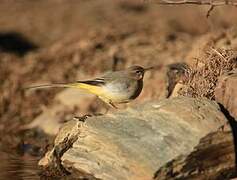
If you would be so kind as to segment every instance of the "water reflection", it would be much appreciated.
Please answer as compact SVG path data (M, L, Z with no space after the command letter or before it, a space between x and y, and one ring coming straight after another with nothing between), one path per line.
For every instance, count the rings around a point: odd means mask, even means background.
M15 179L19 180L23 179L25 180L40 179L39 174L38 176L39 170L37 165L39 158L40 157L35 157L28 155L24 155L22 156L13 152L5 152L0 150L0 179L2 180Z

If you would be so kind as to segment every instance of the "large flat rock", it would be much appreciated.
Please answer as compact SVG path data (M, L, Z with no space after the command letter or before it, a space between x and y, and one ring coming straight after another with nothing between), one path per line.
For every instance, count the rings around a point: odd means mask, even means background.
M78 139L74 142L73 147L66 151L61 158L63 166L69 171L73 168L84 173L92 175L97 178L106 179L144 179L151 179L159 168L167 162L179 155L190 153L199 142L200 139L209 133L215 131L227 121L216 103L205 99L199 99L180 97L170 99L166 99L161 101L149 102L139 106L125 110L120 110L115 113L92 117L88 118L84 123L79 121L73 120L64 125L61 129L55 141L55 147L66 139L65 137L69 138L76 135ZM53 153L48 153L40 165L47 165Z

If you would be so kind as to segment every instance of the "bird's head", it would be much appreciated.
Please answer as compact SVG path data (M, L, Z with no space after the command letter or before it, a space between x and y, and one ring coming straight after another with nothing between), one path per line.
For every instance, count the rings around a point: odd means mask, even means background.
M148 68L144 68L140 66L132 66L127 69L130 76L131 77L134 79L139 80L143 79L144 75L144 73L148 70L152 69L152 67Z

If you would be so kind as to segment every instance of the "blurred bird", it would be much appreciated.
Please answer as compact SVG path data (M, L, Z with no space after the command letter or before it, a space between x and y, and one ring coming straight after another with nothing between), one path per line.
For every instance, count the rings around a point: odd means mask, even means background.
M90 80L82 81L78 81L71 83L59 83L43 85L29 87L25 89L38 89L42 88L61 87L77 88L85 90L88 92L97 96L103 101L113 107L116 108L115 104L120 103L127 103L139 96L142 90L143 86L143 81L144 73L148 70L152 69L155 67L144 68L140 66L132 66L124 70L109 72L98 78Z

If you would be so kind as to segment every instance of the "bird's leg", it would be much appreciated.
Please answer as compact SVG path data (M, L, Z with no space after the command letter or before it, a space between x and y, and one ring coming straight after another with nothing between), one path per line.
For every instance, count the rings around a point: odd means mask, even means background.
M111 100L110 99L109 103L113 108L118 109L118 107L113 104Z
M99 97L104 103L105 101L105 104L109 105L109 107L114 107L112 108L118 109L113 103L111 100L100 96ZM109 109L110 108L108 108L106 112L107 113Z

